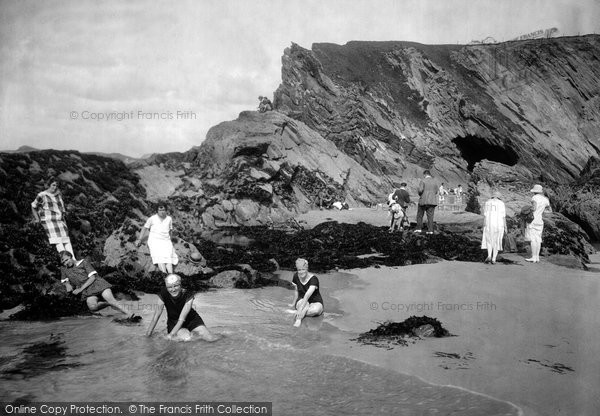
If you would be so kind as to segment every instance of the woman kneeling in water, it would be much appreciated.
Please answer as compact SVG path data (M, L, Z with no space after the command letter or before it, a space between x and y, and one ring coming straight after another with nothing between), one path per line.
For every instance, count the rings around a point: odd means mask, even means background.
M170 274L165 277L165 287L161 289L159 296L159 302L155 311L151 322L146 333L147 337L151 335L162 313L164 306L167 310L167 339L179 339L185 341L191 340L193 334L198 336L207 341L214 341L220 338L209 332L200 316L192 307L194 297L194 293L182 288L180 275Z
M319 292L319 281L316 275L308 273L308 261L298 257L296 264L297 273L295 273L292 280L295 290L294 300L292 304L296 309L296 318L294 324L295 327L299 327L304 316L320 316L323 312L323 300Z

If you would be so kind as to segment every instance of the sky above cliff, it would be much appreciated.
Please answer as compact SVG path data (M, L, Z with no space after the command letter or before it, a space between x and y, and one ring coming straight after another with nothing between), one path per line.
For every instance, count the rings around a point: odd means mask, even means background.
M155 152L185 151L203 141L209 128L221 122L235 119L241 110L256 110L259 94L271 97L281 81L281 56L292 41L308 49L315 42L345 43L352 40L378 41L400 40L434 44L455 43L465 44L491 36L499 42L542 29L557 27L560 35L600 33L600 2L593 0L434 1L430 0L264 0L138 1L64 1L0 0L0 151L27 145L42 149L48 148L120 153L136 157Z

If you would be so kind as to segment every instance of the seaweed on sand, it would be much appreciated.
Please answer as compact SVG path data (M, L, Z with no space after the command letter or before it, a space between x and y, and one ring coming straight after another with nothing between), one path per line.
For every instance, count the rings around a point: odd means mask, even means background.
M1 378L11 378L18 376L25 378L38 376L44 372L61 370L80 366L80 363L68 360L69 357L74 357L67 354L67 349L63 340L61 334L55 335L51 334L48 341L43 341L32 344L23 349L19 361L7 369L3 370L0 374Z
M367 332L360 334L355 340L366 345L383 346L388 346L389 344L408 345L407 338L419 338L416 331L419 328L425 325L429 325L434 328L432 336L437 337L446 337L451 336L450 332L442 326L442 324L437 319L426 316L419 317L412 316L402 322L395 322L389 321L379 324L378 327Z

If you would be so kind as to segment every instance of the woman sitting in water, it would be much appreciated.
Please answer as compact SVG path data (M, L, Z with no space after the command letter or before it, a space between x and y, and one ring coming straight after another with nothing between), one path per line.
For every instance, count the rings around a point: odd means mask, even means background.
M294 300L292 304L296 309L296 318L294 324L295 327L299 327L304 316L320 316L323 312L323 300L319 292L319 281L316 275L308 273L308 261L299 257L296 261L296 266L297 272L293 275L292 283L295 287Z
M162 313L164 306L167 310L167 339L177 339L185 341L191 340L193 334L198 336L207 341L215 341L219 338L209 332L200 316L192 307L194 297L194 293L182 288L180 275L170 274L165 277L165 287L161 289L159 296L159 302L155 310L154 315L146 333L147 337L151 335Z
M102 278L96 272L86 259L75 261L71 253L67 250L60 252L61 262L63 266L61 270L61 282L65 284L68 292L72 291L74 295L82 294L90 311L94 312L110 306L120 311L124 314L128 316L128 320L135 322L142 320L140 316L131 314L121 305L115 299L111 289L112 285Z

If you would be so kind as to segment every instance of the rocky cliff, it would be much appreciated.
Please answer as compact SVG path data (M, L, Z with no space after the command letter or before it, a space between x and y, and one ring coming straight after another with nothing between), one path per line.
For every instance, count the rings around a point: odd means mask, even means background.
M406 180L413 195L424 168L428 168L447 185L470 184L484 202L493 187L502 189L512 214L528 201L532 183L541 183L551 191L575 183L592 159L599 156L600 106L599 85L600 36L591 36L519 41L485 45L425 45L407 42L351 42L345 45L315 44L310 51L294 44L282 55L282 82L273 99L276 111L267 113L243 112L237 120L222 123L212 128L203 143L187 152L157 155L131 165L150 199L170 198L182 214L186 227L199 231L228 226L282 223L295 213L315 206L319 189L327 187L335 198L357 206L383 201L393 184ZM600 226L582 218L576 208L568 216L600 235Z
M350 42L346 45L314 44L311 51L294 44L285 51L283 58L282 83L275 93L274 105L279 110L309 126L386 183L415 177L425 168L431 168L437 176L452 184L468 182L474 169L489 181L503 183L518 180L526 182L568 183L578 178L589 159L599 154L600 102L598 80L600 76L600 36L591 36L520 41L489 45L425 45L407 42Z

